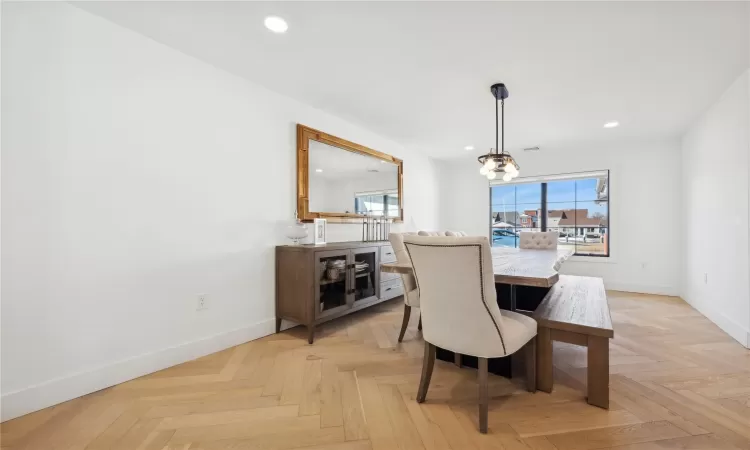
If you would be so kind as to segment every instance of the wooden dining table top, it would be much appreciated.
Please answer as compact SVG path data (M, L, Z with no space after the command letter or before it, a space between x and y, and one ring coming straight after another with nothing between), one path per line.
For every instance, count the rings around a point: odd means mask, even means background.
M550 287L558 281L559 277L558 271L563 262L571 256L572 251L565 249L544 250L524 249L504 247L491 247L495 282L500 283L525 286ZM381 270L388 273L413 274L411 263L381 263Z

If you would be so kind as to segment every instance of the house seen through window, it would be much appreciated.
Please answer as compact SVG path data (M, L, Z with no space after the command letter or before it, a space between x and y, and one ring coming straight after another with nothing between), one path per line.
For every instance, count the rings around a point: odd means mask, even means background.
M609 256L609 171L600 171L581 174L559 175L547 177L520 178L510 182L495 182L490 186L491 203L490 232L493 246L518 247L519 233L523 231L553 231L558 233L558 247L571 249L576 255L595 256Z

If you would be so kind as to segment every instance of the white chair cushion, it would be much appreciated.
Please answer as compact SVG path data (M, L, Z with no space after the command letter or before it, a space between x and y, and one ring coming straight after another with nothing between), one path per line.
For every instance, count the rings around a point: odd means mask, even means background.
M488 239L484 237L439 237L405 236L404 243L413 265L420 299L424 338L428 342L445 349L463 354L488 358L505 356L517 350L536 334L536 322L531 318L510 312L506 318L497 305L491 252Z
M522 249L536 249L540 250L551 249L557 249L559 233L553 231L551 232L521 232L520 235L519 247Z
M503 336L505 343L507 353L511 354L522 348L525 344L535 337L537 333L537 322L531 317L515 312L501 309L500 312L503 318Z

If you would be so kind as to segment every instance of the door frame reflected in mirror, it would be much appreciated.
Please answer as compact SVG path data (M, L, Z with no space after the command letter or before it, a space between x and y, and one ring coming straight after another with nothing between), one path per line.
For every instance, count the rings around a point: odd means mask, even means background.
M331 223L362 223L362 214L339 212L317 212L309 210L309 198L310 194L309 177L309 142L312 140L358 154L373 157L380 160L397 165L398 171L397 178L399 210L399 215L392 218L394 222L403 222L404 215L403 206L403 161L393 156L314 129L301 124L297 124L297 206L298 216L302 221L311 222L317 218L325 218Z

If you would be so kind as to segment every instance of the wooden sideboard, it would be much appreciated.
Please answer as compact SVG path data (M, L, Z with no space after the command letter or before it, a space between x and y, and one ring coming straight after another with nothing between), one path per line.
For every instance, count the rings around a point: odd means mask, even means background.
M320 324L399 296L403 294L403 286L399 274L381 272L380 263L396 262L395 255L389 241L369 242L343 242L320 245L276 246L276 332L280 331L282 318L307 326L309 344L313 342L315 327Z

